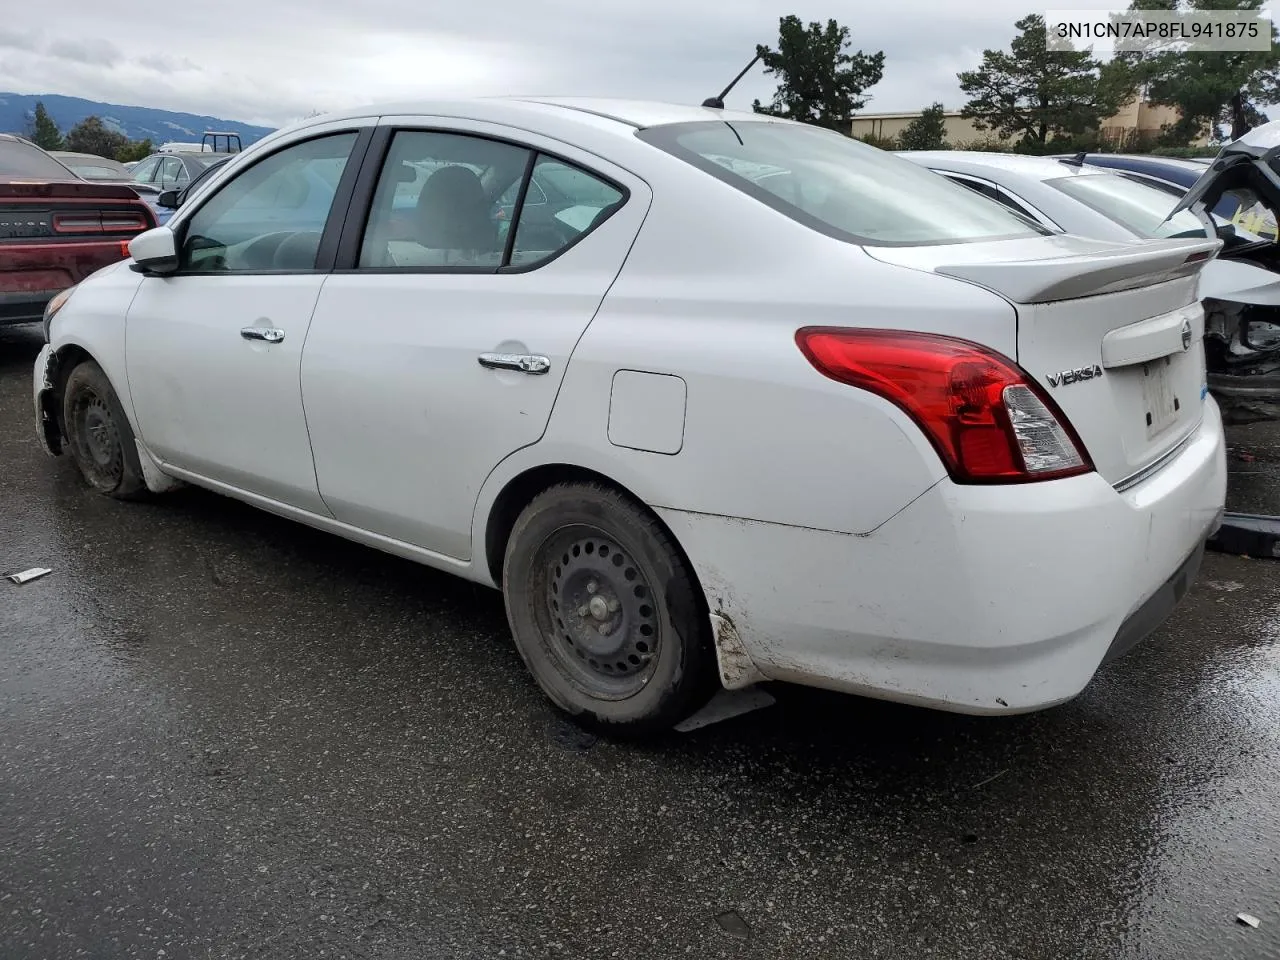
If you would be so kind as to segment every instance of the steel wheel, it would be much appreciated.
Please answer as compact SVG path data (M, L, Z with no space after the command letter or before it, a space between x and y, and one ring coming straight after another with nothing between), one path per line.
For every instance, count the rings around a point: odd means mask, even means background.
M560 529L541 546L534 564L542 569L546 584L545 618L539 624L561 669L594 696L609 699L627 698L643 688L651 677L662 637L652 596L652 589L637 564L615 540L596 528L579 525Z
M85 387L78 391L69 407L71 416L68 427L75 446L76 458L90 483L101 489L113 489L119 484L124 472L123 450L118 429L113 416L104 399L91 388Z
M147 494L133 432L112 386L100 366L92 360L85 360L73 368L67 376L62 397L63 427L67 441L66 448L88 484L101 493L121 499L139 499Z
M592 482L558 484L536 496L518 516L505 547L502 587L516 647L545 694L561 709L598 728L631 735L665 730L702 705L715 689L715 662L705 601L681 551L651 511L619 492Z

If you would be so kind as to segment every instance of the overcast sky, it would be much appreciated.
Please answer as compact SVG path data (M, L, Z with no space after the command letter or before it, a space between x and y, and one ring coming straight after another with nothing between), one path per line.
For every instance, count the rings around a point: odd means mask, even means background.
M60 94L202 114L276 126L310 113L383 100L476 94L600 95L696 102L719 91L753 55L756 43L776 45L778 17L795 12L804 21L834 18L851 28L854 49L886 52L885 73L864 111L916 110L938 99L953 110L962 103L955 74L979 63L983 48L1006 48L1020 16L1046 9L1027 0L840 2L649 0L642 3L605 0L223 0L142 7L91 0L59 0L56 19L44 5L24 0L7 0L8 13L0 21L0 91ZM729 107L748 107L753 97L768 100L775 84L757 66L727 101ZM1115 0L1059 0L1054 9L1108 9Z

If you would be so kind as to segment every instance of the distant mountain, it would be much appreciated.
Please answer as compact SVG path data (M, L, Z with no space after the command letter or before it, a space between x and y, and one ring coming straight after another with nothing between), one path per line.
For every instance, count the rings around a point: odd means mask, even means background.
M73 126L88 116L97 115L106 126L134 140L150 138L155 146L173 141L198 143L206 130L240 133L244 147L271 132L271 128L211 117L138 106L117 105L58 95L35 95L0 93L0 132L23 133L34 112L37 101L43 102L46 109L64 134Z

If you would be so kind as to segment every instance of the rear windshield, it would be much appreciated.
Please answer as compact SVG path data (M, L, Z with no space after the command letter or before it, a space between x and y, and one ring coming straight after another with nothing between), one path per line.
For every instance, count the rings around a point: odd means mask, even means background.
M75 180L75 176L70 170L35 146L20 141L0 140L0 176L49 180Z
M73 160L69 160L68 163L72 170L81 177L87 180L94 180L107 181L128 179L127 172L107 166Z
M1005 207L906 160L835 132L798 124L736 120L667 124L637 131L638 137L684 160L805 225L837 239L873 246L928 245L1044 235L1048 231L1023 219Z
M1167 216L1177 203L1177 199L1168 192L1122 175L1101 173L1076 175L1048 180L1046 183L1077 200L1143 239L1186 237L1206 237L1209 231L1195 214L1187 209L1166 221Z

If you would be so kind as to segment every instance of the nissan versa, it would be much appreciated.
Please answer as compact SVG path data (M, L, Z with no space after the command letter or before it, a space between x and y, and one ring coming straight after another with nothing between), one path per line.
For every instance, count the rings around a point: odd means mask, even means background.
M515 645L549 699L585 721L631 733L666 728L699 707L714 690L774 678L967 713L1011 713L1048 707L1078 695L1101 665L1153 630L1187 589L1223 509L1226 475L1221 416L1206 387L1198 274L1221 244L1207 237L1122 244L1057 234L907 161L835 133L753 114L644 102L493 99L375 108L315 118L270 136L225 163L162 225L131 240L130 259L101 270L51 301L33 383L39 434L51 453L67 452L93 489L126 500L191 483L503 591Z

